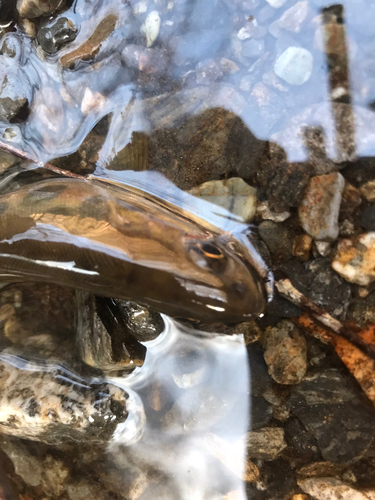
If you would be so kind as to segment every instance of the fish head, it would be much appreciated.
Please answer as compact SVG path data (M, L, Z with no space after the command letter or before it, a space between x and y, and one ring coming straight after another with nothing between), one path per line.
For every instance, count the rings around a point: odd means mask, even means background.
M197 238L186 238L185 244L189 260L197 267L197 276L201 278L203 270L211 279L200 283L199 278L195 283L190 281L189 286L190 290L196 293L196 304L195 313L204 317L211 315L216 321L231 322L241 322L252 316L258 316L263 313L267 302L264 282L247 258L241 242L227 235L210 235L207 239Z

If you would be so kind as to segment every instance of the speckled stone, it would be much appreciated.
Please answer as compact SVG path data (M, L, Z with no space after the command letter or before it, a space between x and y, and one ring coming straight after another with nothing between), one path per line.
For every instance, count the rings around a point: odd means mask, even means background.
M308 234L315 239L329 242L335 240L339 233L339 229L338 220L341 200L344 187L345 181L342 175L338 173L312 177L299 206L299 217L301 225L306 232Z
M256 189L248 184L240 178L235 177L227 180L209 181L189 191L192 195L205 199L205 200L225 208L234 214L246 221L251 221L255 215L257 200Z
M290 320L283 320L277 324L274 328L268 328L264 335L263 341L265 349L264 356L270 374L277 383L289 385L298 384L305 375L307 367L307 348L305 339L300 333L297 327Z
M342 240L338 246L337 251L332 262L332 268L344 278L348 281L359 285L366 286L375 281L375 271L374 267L375 257L375 232L369 232L353 238Z
M124 390L110 384L104 383L91 385L87 381L56 365L39 364L24 361L20 367L20 360L11 354L7 355L3 352L0 367L0 402L2 410L0 417L0 428L1 432L26 439L30 439L51 444L58 444L71 441L82 441L87 440L98 443L104 443L111 439L118 426L126 421L128 414L127 402L128 396Z

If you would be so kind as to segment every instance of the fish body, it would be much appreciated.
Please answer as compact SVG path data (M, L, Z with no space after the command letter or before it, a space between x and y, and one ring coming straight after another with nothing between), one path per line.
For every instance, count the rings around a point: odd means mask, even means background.
M88 291L99 295L133 300L169 315L208 321L238 322L253 314L262 314L266 301L263 281L246 258L248 250L240 239L205 220L204 214L200 217L187 211L170 201L150 195L139 189L116 182L105 182L101 179L54 179L39 182L0 196L0 279L7 281L46 281Z

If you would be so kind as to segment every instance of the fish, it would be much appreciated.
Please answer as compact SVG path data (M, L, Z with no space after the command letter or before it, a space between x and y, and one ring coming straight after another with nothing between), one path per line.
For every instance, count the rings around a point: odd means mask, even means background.
M203 321L240 322L251 316L263 314L272 278L266 266L247 238L248 227L225 210L183 192L154 172L130 172L109 176L100 172L85 178L53 178L22 187L0 196L0 280L8 282L25 281L51 282L108 297L132 300L167 315ZM147 174L148 182L144 182L143 174Z

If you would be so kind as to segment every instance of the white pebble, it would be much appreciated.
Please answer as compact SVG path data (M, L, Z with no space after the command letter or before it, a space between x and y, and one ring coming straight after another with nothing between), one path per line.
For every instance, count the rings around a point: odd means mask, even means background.
M287 48L279 57L276 61L274 67L274 71L276 75L291 85L301 85L307 81L311 76L313 65L313 56L309 51L303 48L291 46Z
M151 47L156 40L159 34L161 22L160 14L156 11L151 11L148 15L144 23L141 28L141 32L146 36L147 43L147 47Z

